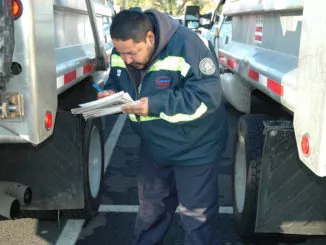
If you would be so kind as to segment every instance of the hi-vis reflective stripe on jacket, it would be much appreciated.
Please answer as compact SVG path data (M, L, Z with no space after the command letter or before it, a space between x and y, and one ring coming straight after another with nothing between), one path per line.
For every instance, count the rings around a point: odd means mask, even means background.
M175 123L188 121L192 121L197 119L201 117L207 110L207 106L203 103L202 102L199 108L198 108L194 114L185 114L179 113L175 115L171 116L169 116L165 114L162 112L160 113L160 117L146 117L140 116L140 121L148 121L162 119L167 121L171 123ZM129 114L130 121L137 122L137 119L135 115L133 114Z
M114 53L111 57L111 67L115 67L126 68L126 66L123 60L119 55L115 54Z
M150 68L149 72L154 71L165 70L176 71L180 71L182 76L184 76L185 77L188 72L190 68L190 65L186 62L185 62L184 58L180 57L173 56L169 56L164 59L165 60L160 60L156 61L154 65Z
M175 71L179 71L184 78L190 69L190 65L185 61L183 57L172 56L168 56L162 60L157 60L151 67L148 72L160 71L161 70ZM161 112L159 117L150 117L146 116L146 117L141 116L140 119L142 122L155 120L162 119L171 123L185 122L195 120L201 117L207 110L207 106L202 102L201 104L193 114L189 114L177 113L179 114L169 116L162 112ZM112 60L111 67L115 67L126 68L125 64L122 58L116 54L112 54ZM134 114L130 114L129 117L131 121L137 122L137 118Z
M180 71L181 75L185 77L188 72L190 68L190 65L186 62L185 62L184 58L175 56L169 56L165 58L166 59L156 61L151 67L148 72L155 71L163 70L176 71ZM119 55L113 53L111 63L111 67L115 67L126 68L126 66L123 60Z

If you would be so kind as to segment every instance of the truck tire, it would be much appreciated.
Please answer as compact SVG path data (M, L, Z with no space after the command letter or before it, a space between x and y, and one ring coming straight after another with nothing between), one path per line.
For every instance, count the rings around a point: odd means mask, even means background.
M79 210L64 210L62 215L66 218L79 219L85 219L87 220L93 218L97 214L99 206L101 202L101 197L103 192L104 174L104 142L103 137L101 120L98 118L94 119L86 120L84 129L83 140L83 147L82 145L83 153L83 159L82 161L84 173L84 208Z
M263 121L272 119L271 117L264 115L245 115L240 117L238 124L233 161L232 188L233 200L233 206L236 224L239 232L242 237L249 237L253 235L255 227L256 214L260 175L261 159L263 149L264 139L263 131L264 129Z

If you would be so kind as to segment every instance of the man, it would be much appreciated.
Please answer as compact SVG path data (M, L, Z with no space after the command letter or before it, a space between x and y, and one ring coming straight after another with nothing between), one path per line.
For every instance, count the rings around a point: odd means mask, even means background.
M200 245L218 245L215 222L218 211L218 192L216 166L217 159L224 151L227 139L227 127L225 110L222 104L222 96L217 65L213 61L213 55L198 36L192 31L166 15L152 9L144 12L126 10L119 13L114 17L110 30L112 40L115 47L112 52L110 76L104 87L106 91L99 94L99 98L110 95L122 90L129 93L133 99L140 100L141 104L123 107L124 114L128 112L132 127L141 138L140 153L140 161L138 181L138 191L140 207L137 215L132 244L143 245L161 244L174 215L177 206L179 205L181 218L185 232L185 244Z

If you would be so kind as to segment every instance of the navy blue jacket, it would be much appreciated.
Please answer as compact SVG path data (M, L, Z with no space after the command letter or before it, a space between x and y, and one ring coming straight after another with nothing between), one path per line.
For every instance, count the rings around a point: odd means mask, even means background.
M135 69L125 64L114 48L111 57L111 64L110 77L103 88L128 92L134 100L144 97L149 97L149 115L145 117L137 117L133 114L129 115L133 129L140 137L153 160L162 165L177 164L203 164L213 162L226 148L228 132L225 109L222 103L222 94L218 69L212 54L195 32L179 24L168 16L155 10L149 10L144 13L149 15L155 25L156 49L147 70L141 75L130 78L129 74L135 74ZM138 77L144 77L139 81L135 81Z

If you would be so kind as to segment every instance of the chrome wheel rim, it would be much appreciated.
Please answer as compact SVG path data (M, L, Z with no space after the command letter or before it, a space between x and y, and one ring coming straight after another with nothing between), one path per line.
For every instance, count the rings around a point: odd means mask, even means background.
M246 163L245 144L244 137L239 135L238 139L236 151L235 162L235 171L234 175L235 175L234 179L235 197L236 209L237 207L238 212L242 213L244 208L245 201L246 185L247 166Z
M90 138L90 139L88 166L89 186L92 197L95 198L97 197L99 192L102 174L102 159L101 144L101 140L99 131L97 127L93 127Z

